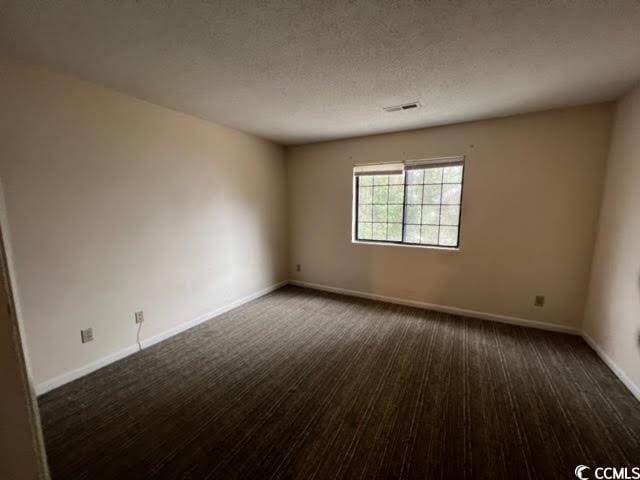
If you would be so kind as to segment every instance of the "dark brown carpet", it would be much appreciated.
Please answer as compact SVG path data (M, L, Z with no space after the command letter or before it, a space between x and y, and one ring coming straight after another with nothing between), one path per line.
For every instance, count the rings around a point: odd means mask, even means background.
M286 287L39 398L51 470L54 480L105 479L343 479L574 478L575 465L640 466L640 404L579 337L500 324L296 288Z

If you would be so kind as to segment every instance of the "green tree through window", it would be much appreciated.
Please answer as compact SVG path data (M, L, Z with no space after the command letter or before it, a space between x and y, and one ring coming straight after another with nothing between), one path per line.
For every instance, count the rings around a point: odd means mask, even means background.
M356 176L356 226L355 239L359 241L368 241L449 247L458 247L459 241L463 175L464 165L460 162L453 164L437 164L408 168L404 173L391 175L373 174Z

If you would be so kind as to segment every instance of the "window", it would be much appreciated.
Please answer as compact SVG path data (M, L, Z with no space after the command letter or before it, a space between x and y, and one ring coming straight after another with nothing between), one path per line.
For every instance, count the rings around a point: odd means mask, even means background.
M355 179L354 240L359 241L432 246L457 248L459 244L464 162L462 158L446 159L407 162L403 164L388 164L356 166L354 170Z

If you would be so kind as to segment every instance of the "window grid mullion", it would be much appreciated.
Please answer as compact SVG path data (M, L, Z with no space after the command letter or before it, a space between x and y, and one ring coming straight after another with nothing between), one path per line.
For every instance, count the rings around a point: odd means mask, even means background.
M403 175L403 198L402 221L402 235L401 242L404 243L405 241L406 219L407 194L407 177L406 172Z
M389 193L390 187L389 182L390 180L387 176L386 195L386 206L385 210L386 212L385 233L385 240L389 240L388 230L389 206Z
M356 215L355 236L356 240L369 240L374 242L432 246L441 246L442 236L442 227L451 227L457 229L456 244L450 246L455 247L459 246L462 190L463 178L458 182L445 182L444 171L439 183L429 183L424 177L421 183L409 184L409 177L405 171L402 175L402 183L391 184L391 177L386 175L386 183L378 184L375 178L367 186L371 193L370 203L360 203L361 186L360 177L356 177L355 193L356 201ZM459 203L445 204L448 207L458 206L458 215L457 224L444 224L442 219L443 211L444 185L459 185L460 191L460 199ZM439 203L426 203L426 186L440 186ZM437 223L424 223L423 215L425 207L437 207L438 217ZM436 243L423 243L423 228L425 227L437 227ZM403 197L401 203L390 203L391 186L397 187L402 186ZM409 203L409 187L421 187L421 201L417 203ZM389 220L391 206L402 206L402 216L401 223ZM389 239L390 225L401 225L401 238L397 240ZM374 191L376 187L385 187L385 202L374 202ZM407 210L410 206L418 211L419 217L418 223L408 223ZM418 242L407 241L408 226L417 227ZM385 221L379 221L382 217L375 215L376 206L385 207L386 215ZM361 206L369 207L371 218L365 219L361 217ZM367 239L361 239L362 232L359 225L364 227L368 225L370 232ZM374 239L374 224L378 224L378 236L385 239Z
M438 231L437 244L440 245L441 224L442 220L442 209L443 197L444 189L443 191L444 179L444 171L441 179L440 190L440 202L439 206L438 225Z
M356 240L360 240L359 233L359 214L360 206L359 189L360 177L356 175L356 190L355 194L356 202L355 211L356 209L355 216L356 214L355 232L355 236Z

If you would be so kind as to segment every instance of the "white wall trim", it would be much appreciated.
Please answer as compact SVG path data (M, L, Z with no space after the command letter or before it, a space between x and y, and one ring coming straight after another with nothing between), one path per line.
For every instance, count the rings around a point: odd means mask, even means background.
M345 295L426 309L504 323L577 335L581 335L587 343L640 402L640 389L587 333L574 328L502 315L446 306L346 289L308 282L295 280L291 280L278 283L195 318L148 339L141 341L143 348L147 348L193 327L276 290L288 284ZM39 384L35 386L36 394L41 395L137 352L140 348L135 344L97 360L77 369L70 371Z
M72 381L84 376L121 359L138 351L139 349L137 345L132 345L123 349L101 358L88 364L55 377L35 385L35 391L37 395L41 395Z
M357 297L431 310L458 315L499 322L534 328L554 331L576 335L581 335L581 331L575 328L514 317L477 311L455 307L445 306L418 301L386 296L359 291L346 289L302 281L294 280L289 280L290 284L313 289Z
M213 310L152 337L141 341L143 348L147 348L153 345L211 319L258 298L274 291L290 283L286 280L234 301L226 305ZM36 395L41 395L45 393L86 375L139 351L138 344L134 344L123 349L108 355L79 368L70 371L40 383L35 386Z
M308 282L295 280L290 280L289 283L293 285L345 295L381 301L420 308L493 321L540 329L572 334L582 336L587 343L640 402L640 387L633 382L624 372L587 333L578 329L559 325L529 320L508 316L434 304L429 303L386 296Z
M640 386L636 385L626 374L595 341L593 338L583 331L582 336L586 342L597 354L601 359L612 371L631 392L640 402Z
M141 341L143 348L147 348L166 339L178 334L195 326L227 312L274 291L281 288L289 283L287 280L285 280L254 293L232 302L219 308L209 312L152 337Z

